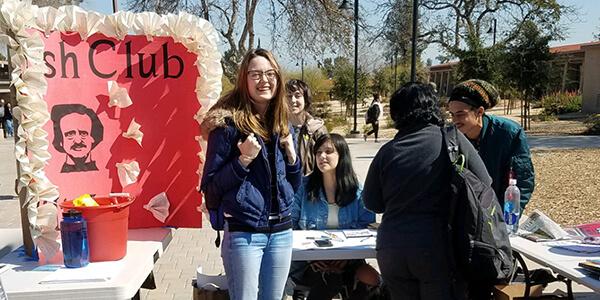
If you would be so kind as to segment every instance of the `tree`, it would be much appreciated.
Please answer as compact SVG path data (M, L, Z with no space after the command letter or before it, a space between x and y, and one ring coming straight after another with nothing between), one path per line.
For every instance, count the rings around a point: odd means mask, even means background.
M162 14L184 10L208 20L213 24L225 41L226 47L222 61L225 75L233 81L239 64L247 50L256 47L256 35L255 26L258 22L269 25L270 34L274 47L283 41L294 58L300 58L305 55L321 55L325 50L348 49L352 22L338 7L339 3L333 0L271 0L267 1L253 0L202 0L198 1L176 0L171 1L157 0L128 0L129 7L135 11L152 11Z
M39 7L50 6L57 8L61 6L68 5L78 5L84 1L82 0L32 0L32 4L39 6Z
M426 14L434 16L425 24L424 35L428 43L436 43L440 45L450 54L459 56L466 45L468 50L475 50L468 47L477 47L483 44L482 34L487 32L492 20L496 18L497 24L503 24L504 30L497 33L498 39L496 44L505 45L516 39L521 33L528 22L535 22L541 31L555 38L561 38L561 29L559 22L561 16L568 15L574 11L571 7L559 4L559 0L488 0L484 1L466 0L462 1L450 0L422 0L421 7L429 12Z
M334 96L342 101L345 107L347 116L351 111L347 108L353 106L354 102L354 68L347 58L339 57L335 59L335 62L333 76L334 85L332 91ZM368 96L369 92L368 86L369 80L369 75L360 68L358 70L358 101L361 101Z
M523 26L523 30L509 46L506 58L506 78L517 90L522 96L525 101L524 110L522 116L522 124L525 129L529 129L529 109L531 100L541 97L548 90L550 79L550 71L552 56L549 50L548 44L552 37L543 33L534 22L526 22Z
M413 0L386 0L388 1L380 5L379 9L385 12L384 21L374 39L382 38L385 41L387 50L385 56L388 58L395 58L399 56L400 60L395 64L403 64L410 61L412 54L412 14ZM417 47L417 54L418 60L428 44L423 43L421 37L418 36ZM422 29L418 28L418 35L419 35Z
M392 68L388 66L385 66L380 68L373 73L372 83L371 87L372 91L378 93L383 96L387 96L392 91L393 87L393 72Z
M502 50L499 45L497 45L490 47L484 47L481 41L475 37L468 37L467 42L468 46L466 50L461 49L457 49L455 54L460 60L454 77L461 81L474 78L485 80L496 84L500 82L502 74L502 64L501 60L502 56Z

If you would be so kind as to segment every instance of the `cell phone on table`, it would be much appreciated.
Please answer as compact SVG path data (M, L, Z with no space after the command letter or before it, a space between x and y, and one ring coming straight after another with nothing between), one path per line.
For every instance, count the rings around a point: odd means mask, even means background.
M318 239L314 240L314 244L315 243L317 247L329 247L333 246L333 245L330 240L331 239Z

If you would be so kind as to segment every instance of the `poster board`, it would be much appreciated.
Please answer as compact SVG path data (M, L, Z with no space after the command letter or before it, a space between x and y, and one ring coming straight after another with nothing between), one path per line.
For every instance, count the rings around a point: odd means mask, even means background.
M218 35L209 22L185 13L162 16L152 13L119 12L113 15L104 15L72 6L39 8L26 2L14 1L1 1L0 33L12 49L13 83L16 89L18 106L14 115L20 124L15 152L20 166L19 191L25 190L29 224L34 238L51 238L52 227L42 221L47 217L38 215L38 204L73 198L84 193L104 195L110 192L127 192L137 198L130 210L130 228L165 226L199 227L201 223L200 196L197 192L203 164L205 141L201 138L199 125L204 115L220 96L222 71L220 63L221 56L217 48ZM149 200L164 192L170 202L169 215L162 220L143 207Z

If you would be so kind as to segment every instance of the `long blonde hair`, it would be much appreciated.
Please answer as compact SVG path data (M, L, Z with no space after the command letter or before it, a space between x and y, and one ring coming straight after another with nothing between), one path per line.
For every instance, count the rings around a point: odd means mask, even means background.
M270 51L258 48L250 50L246 53L238 71L236 84L234 89L219 99L219 101L214 105L213 109L219 108L233 111L233 118L236 126L242 133L246 134L255 133L265 140L270 140L271 132L285 137L289 134L287 101L285 99L285 82L279 65ZM269 103L267 113L264 118L264 125L260 121L253 109L251 98L249 93L247 80L249 63L253 58L261 56L267 59L273 67L277 75L277 85L274 96Z

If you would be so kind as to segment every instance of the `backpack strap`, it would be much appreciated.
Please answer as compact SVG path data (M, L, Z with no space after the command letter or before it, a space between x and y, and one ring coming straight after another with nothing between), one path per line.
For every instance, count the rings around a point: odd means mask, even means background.
M466 158L460 151L459 142L458 144L457 128L453 125L448 125L450 126L445 126L441 129L445 144L451 163L456 166L459 172L463 172L466 162Z

